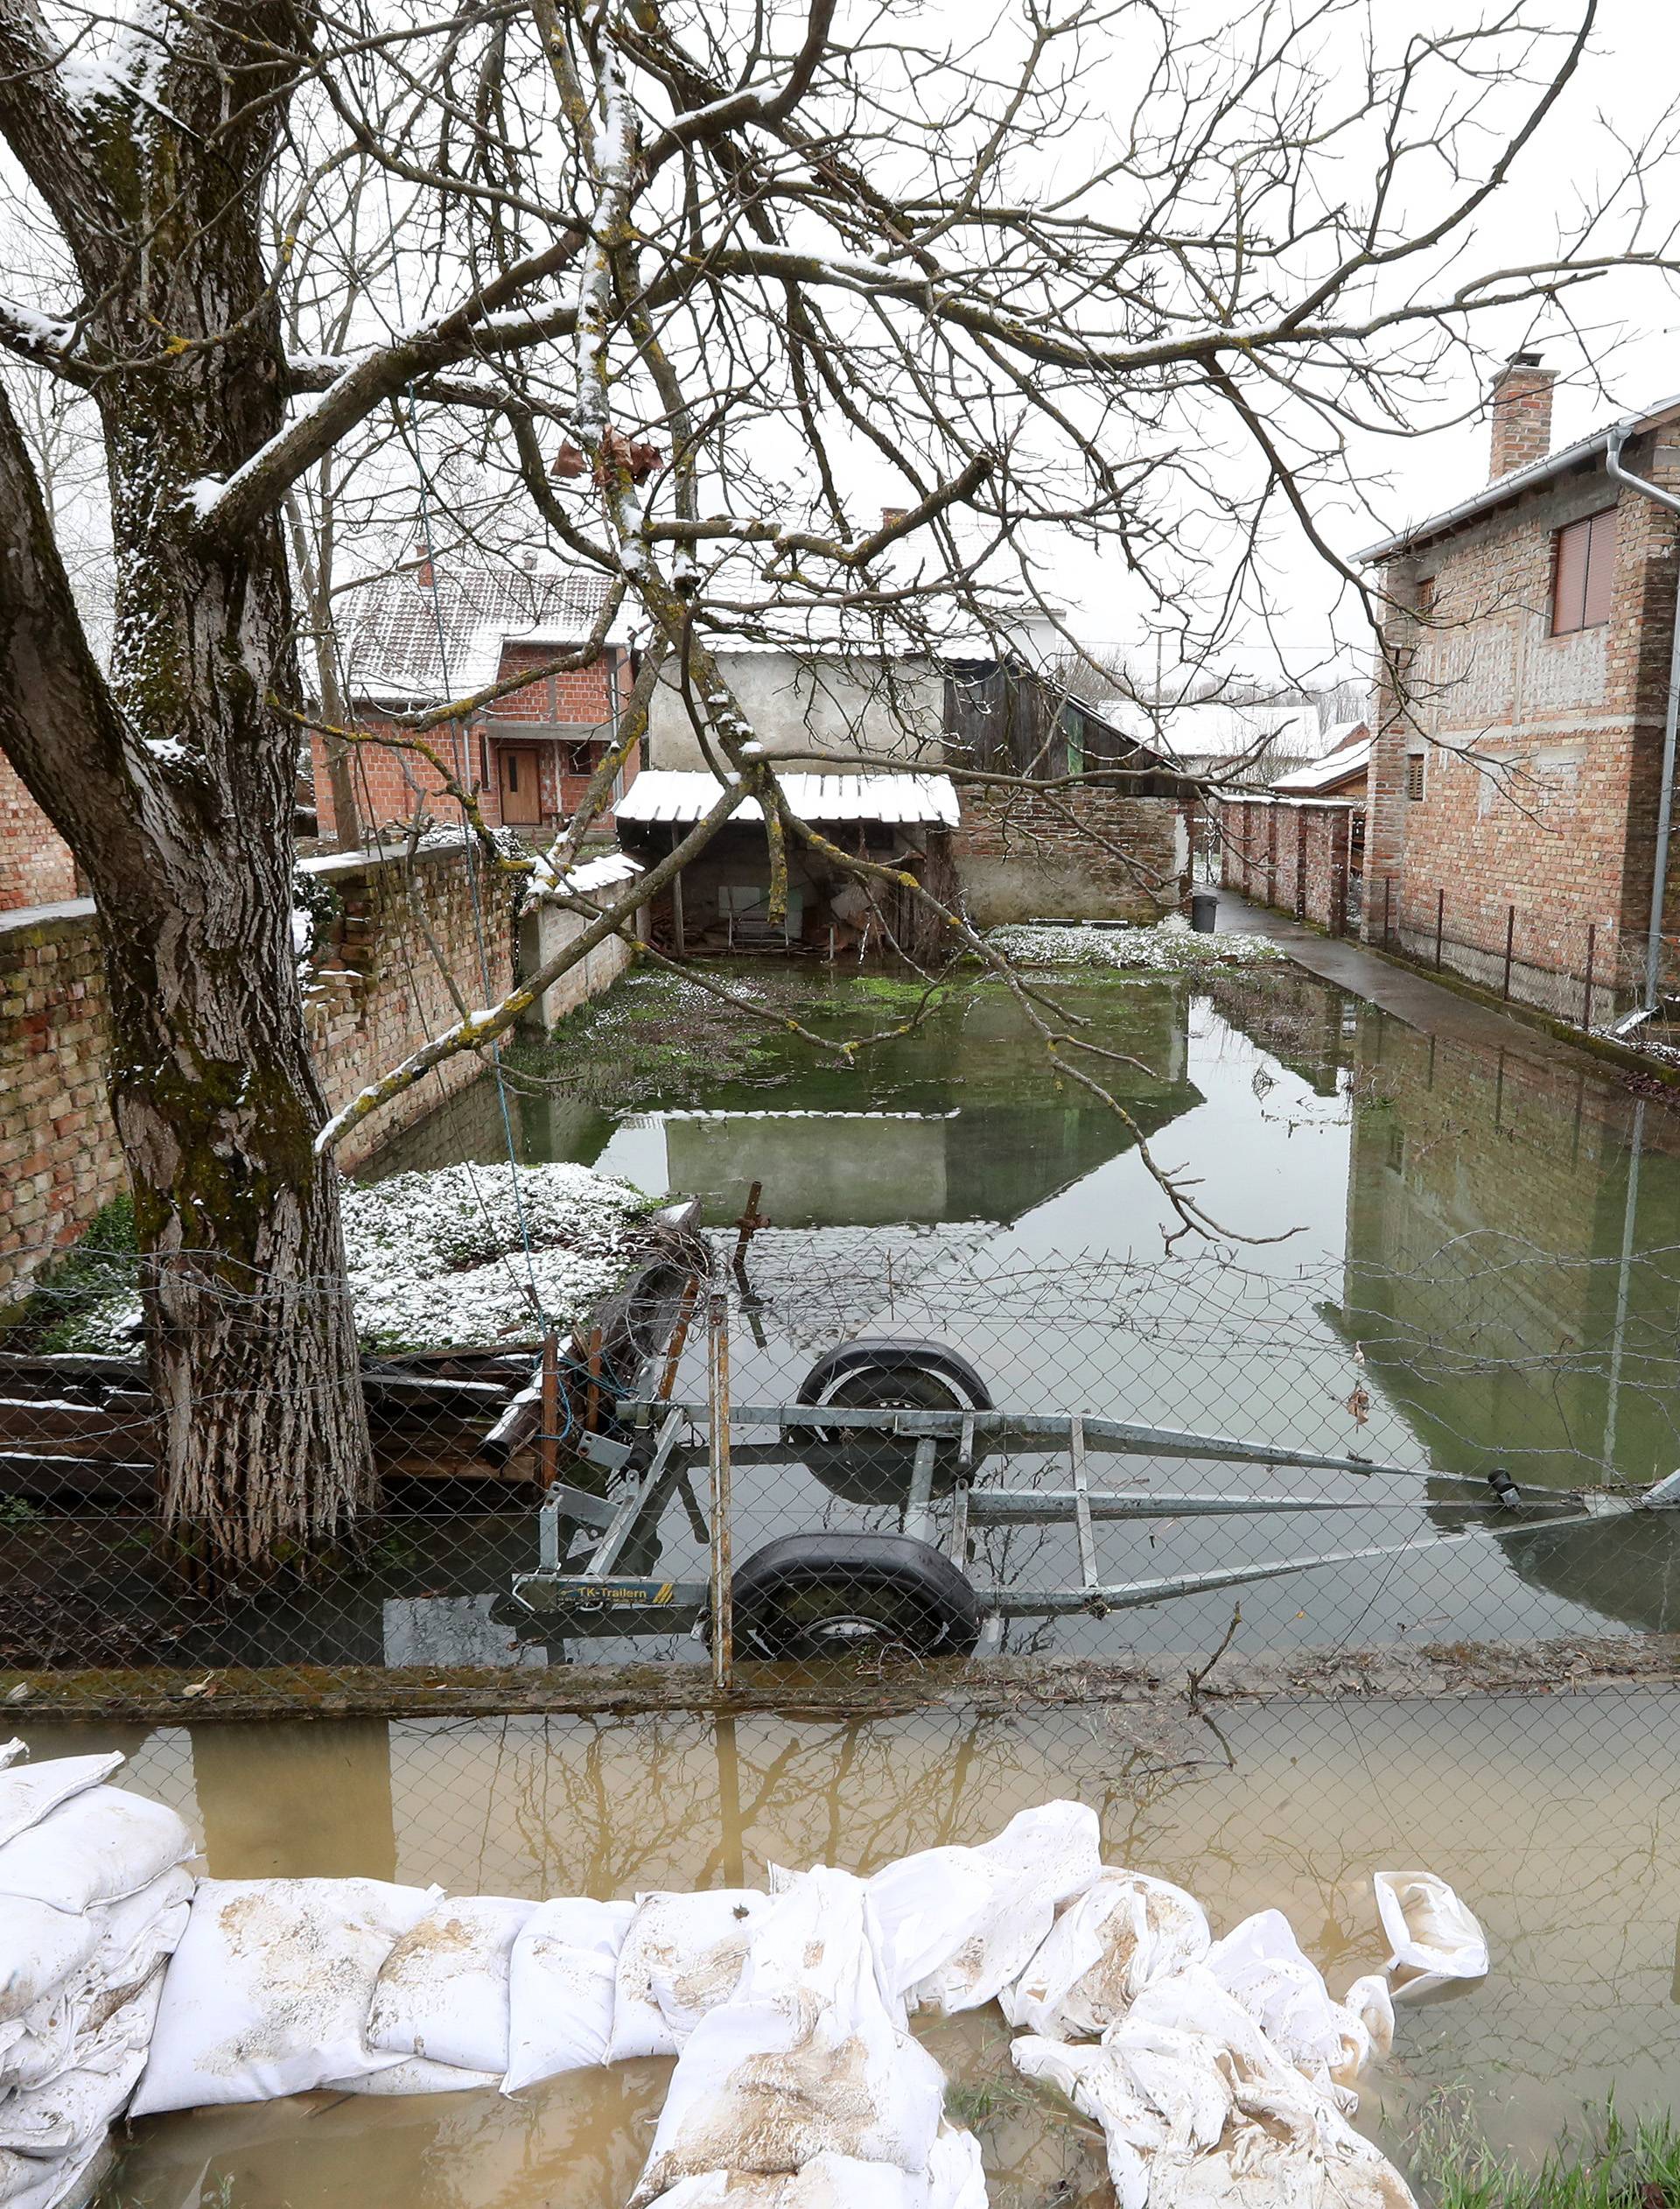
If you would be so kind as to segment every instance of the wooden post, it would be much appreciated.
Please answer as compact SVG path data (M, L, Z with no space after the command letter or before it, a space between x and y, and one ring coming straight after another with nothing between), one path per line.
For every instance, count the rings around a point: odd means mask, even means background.
M698 1275L690 1274L683 1287L676 1323L668 1345L665 1367L656 1391L656 1399L663 1404L671 1398L701 1286Z
M1434 964L1437 971L1440 970L1442 964L1442 950L1444 922L1445 892L1444 887L1438 890L1438 907L1435 943Z
M1596 930L1595 923L1588 925L1582 1020L1583 1029L1590 1031L1592 1025L1592 1014Z
M732 1690L732 1556L729 1518L731 1476L729 1363L726 1294L716 1290L710 1295L708 1314L709 1448L710 1479L711 1648L714 1688L722 1694Z
M541 1367L541 1429L538 1439L539 1484L543 1492L551 1490L557 1476L557 1433L559 1402L557 1347L557 1336L552 1329L543 1336Z
M679 960L686 956L685 924L682 884L682 873L680 869L672 880L671 889L674 954ZM680 840L679 830L674 825L671 831L672 849L676 849Z
M1508 904L1508 915L1504 957L1503 979L1502 995L1504 999L1508 1000L1510 993L1514 938L1515 904Z

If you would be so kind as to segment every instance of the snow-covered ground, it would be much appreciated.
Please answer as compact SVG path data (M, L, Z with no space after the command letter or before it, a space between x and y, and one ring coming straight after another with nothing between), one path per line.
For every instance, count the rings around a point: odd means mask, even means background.
M1266 939L1250 935L1194 932L1180 917L1173 916L1153 927L1056 926L1012 925L990 930L984 941L1015 964L1026 967L1082 967L1162 972L1194 972L1212 967L1278 963L1285 954Z
M458 1164L431 1172L414 1172L344 1190L343 1218L349 1282L361 1342L374 1350L450 1345L490 1347L508 1339L528 1339L548 1325L568 1330L626 1277L643 1249L642 1221L654 1201L625 1181L570 1162L524 1167ZM103 1295L56 1330L55 1347L119 1353L138 1344L140 1300L132 1291Z
M436 1344L489 1346L511 1336L528 1339L546 1323L567 1329L623 1280L641 1245L640 1224L652 1201L627 1182L570 1162L528 1167L461 1164L346 1189L342 1209L350 1283L360 1337L370 1349Z

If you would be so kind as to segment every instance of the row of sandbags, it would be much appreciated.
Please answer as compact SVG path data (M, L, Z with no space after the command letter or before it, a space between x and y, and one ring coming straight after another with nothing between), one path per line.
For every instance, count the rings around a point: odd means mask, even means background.
M180 1818L163 1806L105 1783L123 1759L116 1753L23 1765L21 1742L0 1743L0 2203L6 2209L52 2209L86 2192L113 2120L123 2109L142 2072L161 1997L165 1966L186 1925L194 1883L190 1834Z
M988 1844L925 1850L865 1878L828 1869L770 1875L769 1890L649 1894L625 1903L472 1897L364 1879L203 1881L165 1932L174 1958L132 2018L151 2029L132 2114L268 2099L318 2087L377 2093L524 2086L568 2071L652 2054L679 2058L635 2203L666 2209L980 2209L986 2198L976 2142L943 2123L943 2076L906 2029L912 2009L967 2010L996 2001L1021 2032L1013 2053L1022 2072L1060 2087L1102 2127L1124 2209L1142 2209L1168 2168L1173 2183L1280 2202L1365 2193L1372 2202L1404 2199L1400 2178L1349 2127L1358 2073L1392 2034L1390 1995L1487 1971L1486 1943L1454 1896L1428 1875L1378 1876L1378 1903L1394 1952L1387 1975L1358 1981L1337 2003L1278 1911L1261 1911L1217 1942L1198 1903L1168 1882L1102 1866L1096 1813L1070 1802L1024 1812ZM141 2067L133 2048L102 2100L101 2130ZM38 1787L77 1762L32 1769ZM185 1829L172 1821L169 1848L185 1853ZM62 2198L38 2190L29 2209Z

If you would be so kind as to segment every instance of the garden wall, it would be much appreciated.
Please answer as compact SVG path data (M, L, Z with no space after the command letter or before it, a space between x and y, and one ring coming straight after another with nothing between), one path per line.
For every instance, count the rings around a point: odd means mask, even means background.
M1349 853L1355 805L1347 800L1295 800L1258 796L1225 796L1217 800L1222 886L1321 927L1335 936L1348 932L1349 922Z
M1090 788L1053 793L969 787L962 789L961 823L951 837L952 856L975 923L984 928L1038 918L1112 919L1150 924L1180 908L1189 893L1189 844L1181 800Z
M25 1282L57 1246L74 1239L125 1181L105 1088L108 1005L93 904L82 900L0 915L0 1290ZM455 1006L410 899L407 862L354 854L307 862L308 872L330 884L340 902L316 955L305 1016L315 1062L331 1109L338 1110L377 1075L455 1017ZM415 862L414 886L428 930L473 1005L503 994L513 978L514 929L503 892L481 887L482 936L461 852L424 853ZM480 1073L480 1059L467 1055L448 1062L354 1132L337 1154L346 1171L361 1165L392 1133L423 1118ZM601 988L612 978L604 964L589 978Z

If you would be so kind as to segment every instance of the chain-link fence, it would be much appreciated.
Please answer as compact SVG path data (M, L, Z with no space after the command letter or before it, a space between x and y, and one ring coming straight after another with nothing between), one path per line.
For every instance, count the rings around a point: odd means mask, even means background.
M835 1666L1054 1659L1118 1667L1221 1651L1222 1673L1428 1644L1522 1646L1660 1633L1677 1625L1670 1514L1645 1494L1680 1461L1672 1324L1680 1251L1564 1259L1508 1235L1462 1236L1419 1265L1290 1270L1258 1251L1054 1259L996 1252L961 1230L756 1231L752 1217L732 1241L679 1234L569 1332L365 1355L355 1406L337 1380L308 1380L321 1346L304 1299L220 1294L205 1354L149 1367L136 1344L94 1350L63 1312L75 1293L109 1303L108 1282L49 1288L3 1355L0 1662L32 1673L75 1673L101 1706L120 1709L141 1674L232 1671L242 1694L279 1705L345 1675L386 1706L454 1670L711 1665L720 1687Z
M1528 2150L1587 2100L1666 2103L1680 2040L1676 1976L1680 1517L1645 1497L1680 1459L1680 1247L1565 1260L1509 1234L1449 1238L1420 1263L1317 1269L1256 1248L1052 1259L991 1248L969 1230L760 1230L698 1239L594 1305L576 1329L364 1359L363 1389L379 1484L334 1549L215 1577L189 1519L166 1523L174 1434L135 1349L65 1349L65 1312L6 1349L0 1545L0 1693L32 1747L124 1747L131 1784L183 1808L219 1875L352 1873L528 1896L762 1883L770 1863L880 1864L912 1848L985 1838L1023 1806L1071 1795L1099 1811L1107 1858L1180 1880L1222 1927L1277 1905L1333 1975L1381 1964L1369 1872L1416 1863L1445 1876L1474 1904L1493 1940L1494 1970L1472 1997L1411 2015L1365 2113L1408 2168L1420 2134L1466 2121ZM489 2203L504 2178L585 2209L626 2198L666 2084L662 2068L592 2072L521 2103L304 2105L220 2111L141 2132L117 2182L123 2202L298 2204L411 2175L420 2198ZM1002 2021L990 2010L928 2027L1003 2209L1105 2199L1100 2142L1012 2072ZM191 1408L198 1434L247 1414L210 1391ZM297 1397L276 1370L272 1409Z

